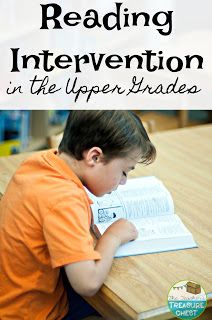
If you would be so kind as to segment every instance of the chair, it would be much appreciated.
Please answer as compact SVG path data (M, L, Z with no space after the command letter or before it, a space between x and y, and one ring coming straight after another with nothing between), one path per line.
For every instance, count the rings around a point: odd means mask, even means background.
M148 134L151 133L155 132L156 130L155 120L151 119L146 120L146 118L143 122L142 117L143 119L142 114L140 110L133 110L136 115L140 118L141 118L142 122L143 125L145 129Z
M145 129L148 134L151 133L155 132L156 128L155 130L155 121L153 119L146 121L142 121L143 125Z
M62 139L63 133L62 131L61 133L47 137L47 144L49 148L58 148L59 145Z

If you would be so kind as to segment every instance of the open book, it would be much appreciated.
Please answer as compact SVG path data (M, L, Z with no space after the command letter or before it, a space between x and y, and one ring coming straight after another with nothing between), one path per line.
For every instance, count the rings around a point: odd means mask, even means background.
M185 226L181 220L174 212L174 204L171 195L160 180L153 176L131 179L130 178L124 186L119 186L117 190L102 197L96 197L89 193L90 198L95 202L91 206L93 212L95 228L102 235L111 223L120 218L126 218L136 225L139 235L137 239L121 246L117 251L115 257L143 254L157 252L176 250L197 247L192 235Z

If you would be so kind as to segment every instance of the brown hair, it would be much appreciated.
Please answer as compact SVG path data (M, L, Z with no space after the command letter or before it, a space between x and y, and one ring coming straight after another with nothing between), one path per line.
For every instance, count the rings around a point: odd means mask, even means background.
M70 111L69 117L68 117L62 140L59 146L59 152L64 152L74 157L78 160L83 160L83 152L95 146L101 148L103 152L105 161L107 162L115 158L129 156L130 153L136 149L140 151L141 157L141 163L148 164L154 161L156 154L156 150L154 146L151 142L143 125L139 117L131 111L113 110L79 110L75 111Z

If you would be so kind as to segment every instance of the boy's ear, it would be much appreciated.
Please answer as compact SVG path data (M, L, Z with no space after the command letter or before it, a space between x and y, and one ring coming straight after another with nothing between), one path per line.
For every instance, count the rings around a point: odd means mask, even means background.
M85 161L88 165L93 167L94 166L99 162L101 161L103 157L103 153L101 148L97 147L93 147L88 150L84 152L83 156Z

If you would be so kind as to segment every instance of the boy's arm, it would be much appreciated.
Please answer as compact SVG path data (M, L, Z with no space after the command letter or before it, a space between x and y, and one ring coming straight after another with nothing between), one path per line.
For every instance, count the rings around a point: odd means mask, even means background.
M65 266L65 270L70 283L74 290L81 295L87 296L91 296L95 294L99 289L102 285L106 278L110 270L112 264L113 258L118 247L122 244L135 239L137 236L137 231L134 225L128 221L124 219L119 219L110 226L98 241L96 246L96 250L101 254L102 259L97 261L90 260L73 263Z

